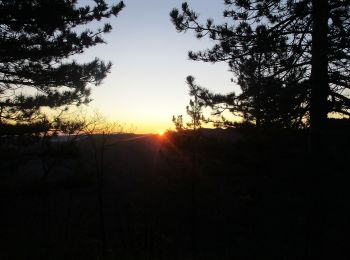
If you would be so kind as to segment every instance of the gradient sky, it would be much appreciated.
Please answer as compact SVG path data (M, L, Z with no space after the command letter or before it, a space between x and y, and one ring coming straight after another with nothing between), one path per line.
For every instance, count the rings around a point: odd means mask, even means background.
M166 130L173 127L171 120L172 115L186 114L185 108L189 101L188 88L184 81L188 74L196 77L197 83L214 91L225 93L238 89L230 80L232 75L229 71L226 63L214 64L190 61L187 56L188 50L200 50L210 47L213 43L206 39L197 40L192 32L184 33L178 33L170 20L169 13L173 8L180 8L183 0L125 0L126 7L117 18L113 18L109 20L114 29L104 37L107 43L87 50L78 60L88 60L97 57L113 63L112 71L100 86L92 90L92 101L89 106L96 109L108 118L129 125L135 125L138 133L155 133L162 129ZM222 20L223 0L194 0L186 2L198 12L203 20L210 17L217 21Z

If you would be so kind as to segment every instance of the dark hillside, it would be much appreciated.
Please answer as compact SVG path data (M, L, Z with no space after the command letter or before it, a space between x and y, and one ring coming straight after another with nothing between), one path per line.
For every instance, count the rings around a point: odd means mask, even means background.
M194 140L192 135L169 134L163 137L152 135L96 136L80 140L75 148L61 150L65 154L76 154L67 158L56 153L29 157L12 169L10 160L2 163L2 182L1 259L49 259L87 259L97 259L101 252L101 224L98 211L98 176L103 175L102 189L103 205L104 244L106 259L229 259L276 259L300 259L315 246L324 245L324 256L336 256L340 259L347 247L344 242L347 234L344 224L348 218L348 190L345 176L347 167L345 157L341 160L337 156L345 146L350 144L348 139L338 136L332 144L332 151L337 163L330 157L324 176L320 177L321 197L316 196L322 203L321 211L322 237L318 240L311 240L314 236L312 226L315 201L315 180L309 170L309 160L306 143L307 133L299 132L261 132L241 130L239 139L228 139L222 130L214 134L203 133ZM55 162L49 172L48 183L43 183L43 157L47 162ZM101 152L103 147L103 159L101 164Z

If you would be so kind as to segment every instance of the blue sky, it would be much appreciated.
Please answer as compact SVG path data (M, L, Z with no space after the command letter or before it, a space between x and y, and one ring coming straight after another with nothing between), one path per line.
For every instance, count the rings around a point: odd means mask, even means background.
M206 39L197 40L192 32L178 33L170 20L169 13L173 8L180 8L183 1L171 0L125 0L126 7L117 18L113 18L109 21L113 27L113 31L104 37L107 43L87 50L78 60L88 60L96 57L113 62L113 67L111 72L101 85L92 91L92 101L90 107L99 111L109 119L136 126L138 133L148 133L172 127L171 115L185 114L185 108L189 101L188 90L185 81L186 75L193 75L199 84L215 91L224 93L239 90L230 80L232 76L226 63L214 64L190 61L187 56L188 50L200 50L210 47L213 43ZM217 0L193 0L188 2L191 7L199 13L203 21L210 17L217 21L222 21L223 1Z

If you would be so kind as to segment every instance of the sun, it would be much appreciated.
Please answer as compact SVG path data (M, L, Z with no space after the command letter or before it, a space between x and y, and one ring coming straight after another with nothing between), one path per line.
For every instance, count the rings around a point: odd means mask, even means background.
M164 134L164 130L159 130L158 133L159 136L163 136Z

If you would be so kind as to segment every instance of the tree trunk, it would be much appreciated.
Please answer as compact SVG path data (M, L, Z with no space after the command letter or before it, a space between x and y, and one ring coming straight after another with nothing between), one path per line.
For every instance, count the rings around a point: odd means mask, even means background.
M329 93L328 76L328 41L327 43L328 25L329 9L328 0L312 0L312 12L313 20L312 37L311 80L311 98L310 119L312 138L318 143L321 141L320 136L326 125L328 111L327 98Z
M325 219L327 210L327 206L325 198L326 192L324 183L329 170L328 165L325 133L327 122L327 115L329 110L327 100L329 92L328 75L328 38L327 40L328 29L329 7L328 0L312 0L312 9L313 25L312 29L311 88L310 119L311 129L309 139L310 165L306 179L309 187L307 197L308 210L307 211L307 236L306 259L322 259L323 253L327 252L327 244L325 244Z

